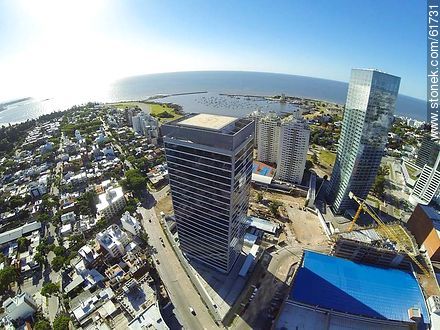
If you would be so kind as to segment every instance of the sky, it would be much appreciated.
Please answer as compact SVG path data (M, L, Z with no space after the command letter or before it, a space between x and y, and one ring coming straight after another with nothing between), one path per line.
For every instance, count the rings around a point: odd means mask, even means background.
M295 74L348 82L351 68L357 67L374 68L402 77L400 93L422 99L426 99L426 69L425 0L365 0L361 1L343 0L304 0L266 1L162 0L158 1L140 0L0 0L0 100L18 97L66 95L80 92L97 93L113 80L129 76L152 73L203 70L233 70L270 72Z

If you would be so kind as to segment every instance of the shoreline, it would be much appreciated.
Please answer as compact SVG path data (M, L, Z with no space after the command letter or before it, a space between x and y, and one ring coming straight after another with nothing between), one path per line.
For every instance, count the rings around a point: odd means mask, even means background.
M105 105L113 105L119 103L128 103L135 102L157 104L166 104L173 108L180 114L186 113L182 106L180 104L171 102L166 102L167 97L192 95L207 94L209 91L195 91L193 92L176 93L166 94L159 94L153 95L145 99L131 100L122 100L107 102L89 102L73 105L69 108L62 110L58 109L47 113L35 118L29 118L25 120L16 122L8 122L0 123L0 126L15 126L30 120L38 120L42 116L56 112L63 112L67 111L74 106L83 106L89 103L93 103ZM275 102L292 104L298 106L304 105L303 102L323 102L330 105L342 106L341 111L342 111L344 105L331 101L285 95L285 101L283 102L280 100L282 96L278 95L258 95L244 94L222 93L214 93L219 96L236 97L241 97L265 100ZM394 118L401 118L413 120L420 122L426 123L426 121L415 118L402 114L394 114ZM30 97L12 101L13 104L18 103L31 98ZM6 103L0 104L0 113L6 109L1 109L1 106ZM47 101L46 100L40 101L42 102Z

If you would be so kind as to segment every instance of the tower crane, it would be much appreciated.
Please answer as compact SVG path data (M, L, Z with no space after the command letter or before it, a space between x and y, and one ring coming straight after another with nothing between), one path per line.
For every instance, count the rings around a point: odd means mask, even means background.
M377 224L383 231L387 237L389 239L393 241L399 245L401 250L406 253L417 266L425 275L430 276L429 271L420 262L417 258L415 251L418 251L418 247L414 246L413 240L406 231L403 231L411 243L413 251L409 251L401 238L388 226L384 223L374 211L370 209L369 205L363 200L355 195L351 192L349 192L349 197L357 202L359 206L354 216L348 231L351 232L356 222L360 215L361 211L367 212L373 219Z

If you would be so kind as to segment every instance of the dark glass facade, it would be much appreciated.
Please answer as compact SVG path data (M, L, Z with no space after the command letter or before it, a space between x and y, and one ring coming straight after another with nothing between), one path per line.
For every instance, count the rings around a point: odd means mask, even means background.
M252 167L254 123L250 121L240 130L246 130L249 134L244 134L239 130L231 134L232 140L236 137L243 141L234 141L235 147L225 147L224 143L216 147L215 143L217 134L226 135L222 132L207 131L205 137L200 137L205 129L200 128L193 141L173 137L183 135L178 130L186 130L187 128L169 124L170 128L165 127L164 138L166 155L170 180L171 192L181 250L190 257L195 258L223 272L229 272L241 251L244 234L249 198Z

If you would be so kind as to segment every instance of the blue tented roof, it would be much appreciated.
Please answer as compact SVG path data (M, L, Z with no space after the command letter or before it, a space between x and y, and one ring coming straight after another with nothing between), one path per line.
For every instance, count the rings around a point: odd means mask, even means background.
M412 307L420 308L425 323L429 323L425 301L417 280L411 273L395 269L382 268L358 263L348 260L305 250L303 262L297 273L289 298L291 300L327 309L375 318L399 321L411 321L408 316L408 309Z

